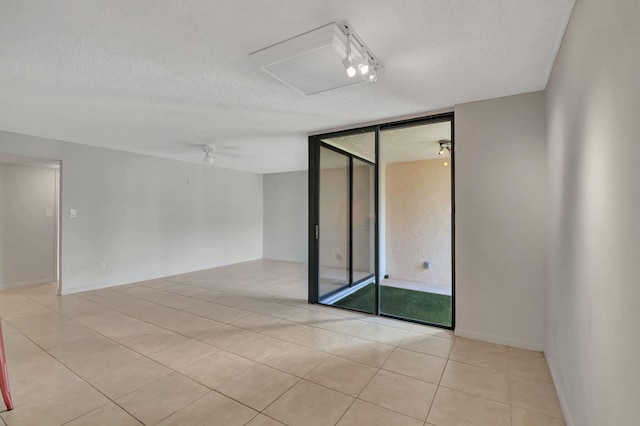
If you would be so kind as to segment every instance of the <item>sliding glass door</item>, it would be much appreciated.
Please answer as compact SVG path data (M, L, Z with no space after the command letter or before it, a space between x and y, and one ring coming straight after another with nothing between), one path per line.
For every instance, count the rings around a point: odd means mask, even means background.
M375 281L375 173L374 164L365 157L374 157L375 145L375 133L368 132L346 137L322 140L319 146L318 157L318 225L316 231L318 279L317 302L332 305L345 307L368 313L376 313L376 303L375 294L372 290L363 297L359 290ZM344 299L358 292L357 302L344 306Z
M369 313L449 328L455 326L453 232L453 114L444 114L439 116L309 137L309 301Z
M350 259L349 192L350 170L350 160L348 156L321 146L320 165L320 191L319 244L319 299L323 300L351 285Z

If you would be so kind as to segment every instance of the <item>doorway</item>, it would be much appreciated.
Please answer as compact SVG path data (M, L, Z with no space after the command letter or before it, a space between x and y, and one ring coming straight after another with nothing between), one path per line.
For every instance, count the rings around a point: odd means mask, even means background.
M438 116L362 128L310 137L309 190L310 214L309 253L309 302L327 305L453 329L455 325L454 219L453 199L454 187L453 113Z
M7 154L0 154L0 289L39 284L50 284L59 287L60 277L60 182L61 162L52 160Z

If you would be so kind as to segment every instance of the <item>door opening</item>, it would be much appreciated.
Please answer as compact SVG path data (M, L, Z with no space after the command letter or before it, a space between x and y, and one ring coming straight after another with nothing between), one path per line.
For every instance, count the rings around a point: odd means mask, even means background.
M310 137L309 189L310 199L309 301L348 309L454 329L455 323L454 214L453 113L438 116Z
M1 211L0 232L0 289L21 286L40 284L49 284L59 289L60 275L60 177L61 161L7 154L0 154L0 207Z

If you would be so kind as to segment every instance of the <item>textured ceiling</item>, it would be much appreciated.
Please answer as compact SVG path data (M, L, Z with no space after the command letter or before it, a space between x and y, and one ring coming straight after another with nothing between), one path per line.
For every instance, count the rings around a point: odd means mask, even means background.
M203 157L198 144L209 143L232 148L234 155L221 156L215 161L218 166L264 173L307 168L306 132L424 112L465 102L544 89L575 0L502 0L480 1L458 0L260 0L212 0L163 2L152 0L59 0L0 0L0 129L200 163ZM375 85L363 84L305 97L260 71L248 57L249 53L333 21L348 20L384 64L386 71Z

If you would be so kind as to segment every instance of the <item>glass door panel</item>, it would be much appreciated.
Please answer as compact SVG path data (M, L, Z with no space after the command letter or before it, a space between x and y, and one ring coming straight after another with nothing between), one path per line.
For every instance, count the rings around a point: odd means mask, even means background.
M364 132L335 138L322 139L320 150L319 247L319 301L322 303L369 313L376 313L375 253L375 165L373 161L375 154L375 132Z
M375 170L374 165L354 158L352 173L353 198L352 209L352 239L353 249L352 268L353 282L356 283L373 276L375 272L375 203L374 190L375 180L374 176Z
M381 131L379 157L380 173L382 177L379 190L381 195L381 230L384 234L385 244L380 246L380 257L384 270L380 282L380 313L401 318L449 327L453 325L452 205L452 139L451 121L440 122L395 128Z
M320 147L320 182L319 215L319 284L318 295L320 301L332 295L350 285L349 219L350 157L324 147Z

